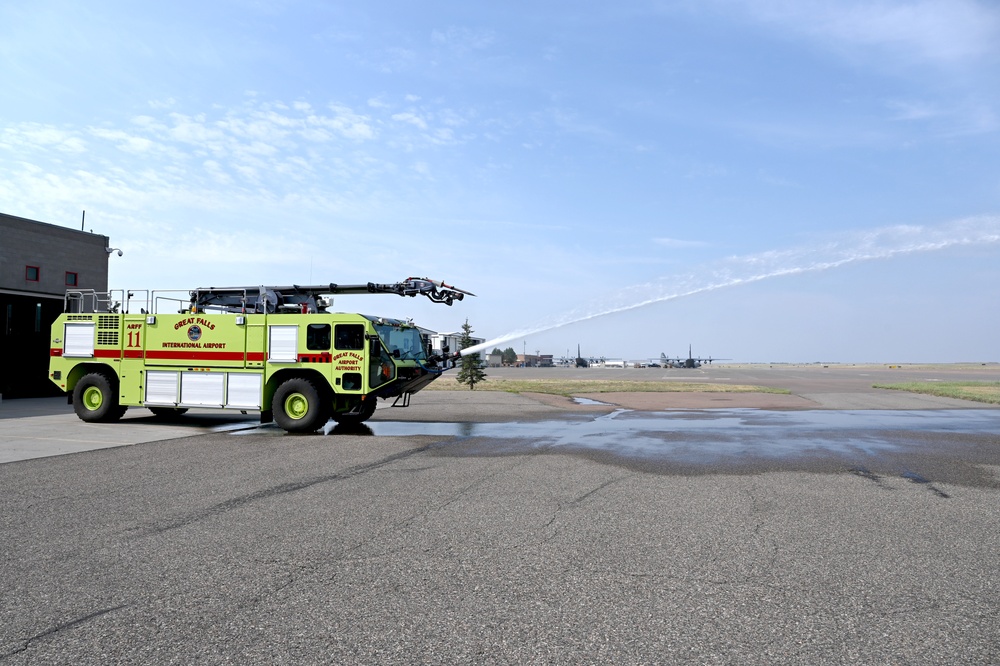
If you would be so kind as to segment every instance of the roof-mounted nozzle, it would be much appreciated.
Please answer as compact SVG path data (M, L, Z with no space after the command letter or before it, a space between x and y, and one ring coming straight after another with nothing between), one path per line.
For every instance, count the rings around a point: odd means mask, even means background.
M444 283L443 281L437 281L426 278L409 277L401 284L402 290L401 296L413 296L420 294L427 296L432 302L444 303L450 306L455 301L462 301L466 295L475 296L475 294Z

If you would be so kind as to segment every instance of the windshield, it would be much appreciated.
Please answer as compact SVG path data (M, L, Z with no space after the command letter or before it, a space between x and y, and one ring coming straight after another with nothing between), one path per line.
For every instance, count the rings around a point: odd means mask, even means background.
M402 327L385 324L376 324L375 328L384 344L394 357L397 350L400 360L426 360L426 354L419 330L413 327Z

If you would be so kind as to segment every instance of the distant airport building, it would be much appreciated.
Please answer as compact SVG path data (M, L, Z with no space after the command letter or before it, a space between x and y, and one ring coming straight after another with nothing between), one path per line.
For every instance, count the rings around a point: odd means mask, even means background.
M554 367L553 355L534 354L517 354L517 365L521 367Z
M441 333L429 332L430 343L433 354L441 354L446 345L451 353L461 350L462 332ZM472 346L483 343L486 339L470 336ZM480 354L480 358L483 359L486 352Z
M51 324L62 311L66 290L75 288L108 291L108 275L109 237L0 213L0 322L3 326L0 348L4 362L0 367L0 394L4 397L32 397L58 394L54 386L47 378L50 330Z

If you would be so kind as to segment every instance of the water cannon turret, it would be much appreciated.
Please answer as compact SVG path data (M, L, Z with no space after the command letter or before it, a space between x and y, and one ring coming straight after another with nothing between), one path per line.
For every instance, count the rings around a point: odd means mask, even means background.
M466 295L475 297L475 294L447 284L443 282L424 278L410 277L398 285L401 289L400 294L406 296L415 296L419 294L427 296L431 301L448 305L452 305L454 301L462 301Z

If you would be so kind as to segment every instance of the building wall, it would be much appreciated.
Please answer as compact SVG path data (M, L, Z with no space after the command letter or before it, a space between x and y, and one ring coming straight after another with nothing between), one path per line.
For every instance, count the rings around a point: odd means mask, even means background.
M521 367L553 367L554 364L552 355L518 354L517 357L517 365Z
M107 291L109 237L66 228L0 213L0 337L0 352L4 361L0 366L0 395L7 397L25 397L57 394L55 387L47 378L49 335L51 324L62 311L65 290L75 288ZM67 272L76 274L76 286L67 286ZM28 279L27 267L37 268L37 280Z
M37 293L62 299L66 289L66 272L77 273L77 287L107 291L108 273L108 255L105 249L109 244L109 237L35 221L0 213L0 290ZM29 265L39 268L39 281L31 281L26 278L26 269Z

